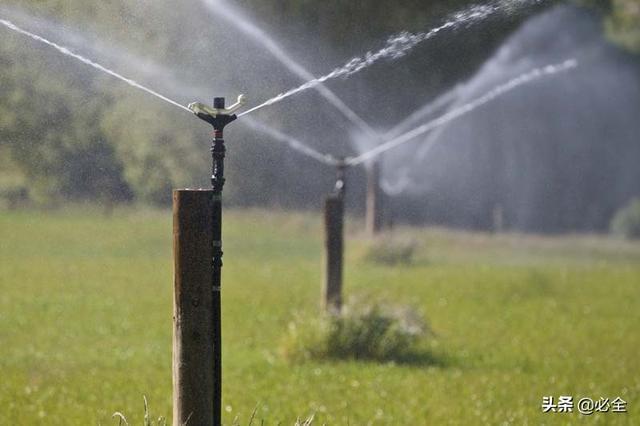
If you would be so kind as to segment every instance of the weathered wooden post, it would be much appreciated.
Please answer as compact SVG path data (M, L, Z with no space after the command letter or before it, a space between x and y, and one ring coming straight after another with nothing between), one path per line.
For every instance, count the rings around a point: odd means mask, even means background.
M366 232L370 235L374 235L380 232L383 226L384 217L383 208L383 199L384 195L380 186L380 161L373 161L367 168L367 183L366 206L365 224Z
M342 305L343 267L344 233L344 208L345 186L345 170L346 166L343 160L337 164L337 175L336 184L334 190L325 200L324 213L325 241L325 263L324 272L322 306L325 311L331 313L336 314L340 313Z
M214 338L213 293L211 287L213 276L211 261L213 254L213 190L174 190L173 197L174 296L173 315L173 426L188 425L213 426L214 410Z
M173 370L174 395L173 426L193 425L218 426L222 424L221 407L222 403L221 310L222 226L222 193L225 180L224 174L225 144L223 133L225 127L238 117L232 113L246 102L242 94L235 105L225 108L225 98L214 98L213 108L200 103L193 103L188 106L198 117L213 126L213 138L211 144L212 170L210 190L179 190L174 192L174 248L175 264Z

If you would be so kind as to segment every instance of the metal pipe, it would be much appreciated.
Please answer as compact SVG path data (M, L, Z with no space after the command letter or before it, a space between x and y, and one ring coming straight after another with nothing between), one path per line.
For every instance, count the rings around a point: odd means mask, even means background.
M225 182L224 171L224 162L226 151L223 131L226 125L238 118L233 112L242 106L245 102L245 96L239 95L237 103L225 109L225 98L219 97L214 99L213 108L197 103L190 104L189 108L200 118L213 126L213 138L211 142L212 170L211 179L212 193L212 278L211 286L212 296L213 372L213 425L218 426L222 425L222 353L221 349L222 341L221 316L221 270L223 265L222 234L222 195Z

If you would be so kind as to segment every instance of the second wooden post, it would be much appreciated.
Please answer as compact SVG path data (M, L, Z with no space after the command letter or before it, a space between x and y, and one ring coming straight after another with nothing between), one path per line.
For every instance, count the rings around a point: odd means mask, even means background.
M367 169L367 182L366 205L365 225L366 231L370 236L378 234L382 228L384 219L383 212L384 195L380 185L381 172L380 168L381 166L379 161L374 161Z
M322 306L325 311L334 314L339 314L341 310L342 306L343 267L344 235L344 218L345 182L346 164L343 160L336 165L337 169L336 182L334 190L325 200L324 213L325 243L325 262L323 274L323 289Z

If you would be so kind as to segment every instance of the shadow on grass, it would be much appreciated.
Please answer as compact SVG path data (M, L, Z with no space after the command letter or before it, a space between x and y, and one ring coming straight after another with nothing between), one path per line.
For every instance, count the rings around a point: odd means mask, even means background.
M370 365L393 365L401 367L412 367L429 368L429 367L441 369L459 366L459 361L447 354L441 353L436 353L427 349L423 350L417 349L396 356L384 357L359 356L351 354L347 355L331 354L306 354L306 356L289 358L289 362L293 364L302 364L308 361L323 363L360 363Z
M455 363L451 357L443 354L437 354L431 351L425 350L420 350L416 351L413 351L395 359L391 359L387 361L401 366L424 367L430 367L445 368L453 366Z

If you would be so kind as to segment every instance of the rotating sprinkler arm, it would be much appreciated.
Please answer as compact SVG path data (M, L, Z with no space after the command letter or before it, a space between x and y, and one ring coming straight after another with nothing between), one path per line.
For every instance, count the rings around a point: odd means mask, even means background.
M243 94L239 95L236 103L227 108L214 107L212 108L205 104L199 102L195 102L188 105L188 108L194 112L197 115L203 114L208 115L215 117L218 115L232 115L236 111L246 104L247 100L246 96Z
M232 114L243 106L247 103L247 98L244 94L240 94L237 99L236 103L233 104L224 110L226 114Z
M195 102L188 105L188 107L196 116L212 125L216 130L222 130L225 125L237 118L234 112L241 108L246 103L247 99L245 95L242 94L238 96L237 102L227 108L224 105L224 98L215 98L213 108L207 105L199 102Z

